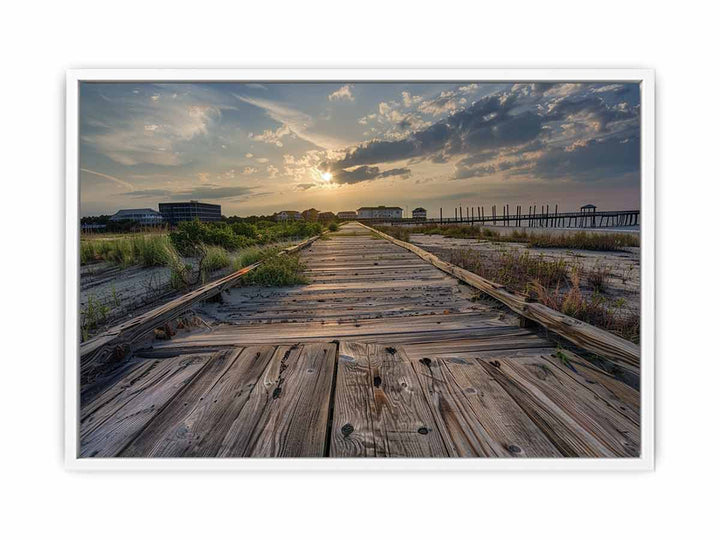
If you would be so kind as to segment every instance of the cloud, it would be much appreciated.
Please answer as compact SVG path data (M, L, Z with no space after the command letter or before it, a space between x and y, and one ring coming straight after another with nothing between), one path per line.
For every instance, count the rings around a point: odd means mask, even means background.
M92 146L98 151L118 163L129 166L146 163L155 165L172 166L180 165L183 161L179 145L200 136L206 136L222 115L222 106L201 103L201 99L186 95L181 99L161 99L161 94L153 95L150 103L142 96L133 94L121 100L113 100L105 107L122 111L123 116L117 118L105 128L82 135L82 141ZM92 115L88 120L92 123Z
M107 179L117 184L130 189L134 189L134 186L130 183L126 181L116 177L99 172L84 168L81 168L80 170L87 173Z
M146 189L142 190L135 190L122 194L125 196L136 198L165 197L172 195L173 193L172 191L164 189Z
M440 152L446 155L462 154L484 149L515 145L528 142L536 138L541 130L542 122L538 114L531 111L510 115L512 100L498 96L490 96L477 101L473 105L423 129L414 132L405 138L398 140L375 140L364 143L347 152L345 157L327 165L328 169L345 169L356 166L393 162L413 158L425 158Z
M255 134L251 131L248 135L249 139L263 142L274 145L278 147L283 147L282 138L288 136L295 136L288 125L283 124L275 130L266 130L259 134ZM246 156L252 156L252 154L247 154Z
M366 181L391 177L398 176L405 178L411 176L411 170L407 168L398 168L381 171L379 167L361 166L352 170L340 170L333 173L332 182L339 184L353 184Z
M294 187L295 191L305 191L310 189L316 186L314 183L299 183L301 184L296 184Z
M458 179L489 176L500 173L504 175L533 174L535 167L539 176L564 176L577 169L574 165L585 167L583 178L620 174L639 168L639 150L635 148L631 137L638 132L638 108L618 97L623 88L606 88L603 92L612 92L611 98L602 98L587 85L569 84L520 84L481 98L466 107L454 110L459 103L458 93L475 91L472 85L441 93L433 99L420 102L407 92L403 94L404 104L419 104L418 108L432 114L435 107L454 111L442 120L413 131L409 119L400 123L402 127L412 129L403 137L370 140L347 150L343 156L321 163L320 168L341 176L351 170L358 176L370 173L360 167L376 169L378 165L404 161L411 165L426 160L437 164L446 163L456 156L462 158L455 162L452 178ZM387 119L394 111L391 103L381 102L378 111ZM608 135L628 141L623 147L609 141ZM610 146L622 155L616 161L612 158ZM603 156L612 163L605 163L597 156ZM573 144L578 144L577 148L567 149Z
M354 101L354 96L352 95L351 86L349 85L345 85L328 95L328 101L339 101L343 100Z
M542 155L535 164L532 170L535 175L542 178L569 178L581 181L595 181L619 176L630 173L639 173L640 167L640 138L636 136L625 139L615 137L602 140L595 139L580 143L564 148L555 148Z
M337 139L319 133L313 130L314 122L312 117L287 105L265 99L233 94L235 98L245 103L252 105L261 109L271 118L282 125L280 129L285 129L289 130L288 132L320 148L329 149L346 146L346 143Z

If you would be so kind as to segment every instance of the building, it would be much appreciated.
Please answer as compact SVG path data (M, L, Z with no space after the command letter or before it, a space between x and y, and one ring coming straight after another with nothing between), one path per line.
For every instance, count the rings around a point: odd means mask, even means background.
M286 210L276 213L274 216L275 220L277 221L300 220L304 218L301 213L297 211L290 210Z
M390 219L401 219L403 212L402 208L396 207L376 206L378 207L362 207L357 210L357 215L358 219L381 219L385 218Z
M597 207L595 205L591 204L587 204L583 206L580 208L581 213L592 213L596 212Z
M123 209L114 214L110 219L111 222L116 222L129 221L137 223L141 225L150 226L159 225L163 223L163 216L155 210L147 208L141 209Z
M354 211L341 211L337 213L337 218L341 220L352 220L357 219L357 213Z
M318 220L319 211L313 208L306 210L302 212L302 216L305 221L309 221L313 222Z
M320 212L318 216L318 220L322 222L328 222L333 221L337 218L333 212Z
M412 215L413 219L422 220L426 220L427 218L427 210L421 207L418 207L412 211Z
M160 213L167 223L176 226L179 222L190 221L197 219L203 222L210 222L221 221L221 206L216 204L204 203L192 200L188 202L168 203L160 203L159 206Z

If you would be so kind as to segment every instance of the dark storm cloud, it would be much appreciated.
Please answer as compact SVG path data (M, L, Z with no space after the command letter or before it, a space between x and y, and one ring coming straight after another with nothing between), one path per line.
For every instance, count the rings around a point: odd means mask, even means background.
M334 162L323 164L329 170L345 169L358 166L385 163L420 157L426 158L431 155L435 155L435 160L447 160L447 156L472 152L482 149L497 148L525 143L533 140L539 135L542 127L542 118L536 113L531 111L509 114L516 99L513 95L484 97L469 107L451 115L444 120L416 132L401 140L374 140L360 145L347 153L345 157Z
M592 139L583 145L578 145L568 149L556 148L549 151L540 157L533 168L534 175L545 178L567 177L582 181L593 181L635 172L639 172L640 137L632 137L627 139L611 138L603 140Z
M621 103L614 105L610 105L604 100L596 95L587 96L582 95L578 96L570 96L559 100L552 104L550 111L545 118L548 120L563 120L570 116L580 114L588 114L593 116L600 122L600 131L604 132L608 132L608 124L613 122L635 118L638 116L638 111L625 103Z
M333 182L340 184L353 184L366 181L396 176L409 177L411 173L410 169L404 168L397 168L384 171L380 171L379 167L361 166L351 171L345 170L341 170L333 172Z
M459 156L453 178L460 179L486 176L501 172L508 175L535 174L543 177L572 175L588 179L621 174L638 169L640 158L636 139L639 129L638 90L630 85L607 84L583 85L541 83L529 85L516 85L509 90L481 98L468 107L400 139L368 141L348 150L342 158L321 164L322 170L332 171L339 183L354 183L380 177L379 164L406 161L410 166L425 160L441 164Z

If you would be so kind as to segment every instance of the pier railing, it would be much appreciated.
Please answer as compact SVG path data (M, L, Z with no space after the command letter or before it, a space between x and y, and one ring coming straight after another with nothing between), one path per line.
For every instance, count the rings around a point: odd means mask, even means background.
M478 224L513 227L544 228L594 228L635 226L640 224L640 210L623 210L621 211L612 211L549 213L518 213L512 214L506 213L486 216L482 215L476 215L434 218L356 218L355 220L365 223L387 223L403 225L408 224Z

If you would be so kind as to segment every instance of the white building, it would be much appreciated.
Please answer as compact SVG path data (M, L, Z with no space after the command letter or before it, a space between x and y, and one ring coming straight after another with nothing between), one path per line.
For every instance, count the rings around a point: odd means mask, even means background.
M129 221L135 222L141 225L158 225L163 223L163 216L158 212L148 208L141 209L124 209L120 210L109 219L114 222Z
M423 220L427 219L427 210L421 207L418 207L412 211L412 215L413 219L416 219Z
M402 219L403 209L399 207L376 206L378 207L362 207L357 210L358 218L361 219L375 219L379 218L396 219Z
M275 214L275 220L277 221L298 220L302 220L303 218L302 214L298 211L286 210L287 211L282 211Z
M354 211L341 211L337 213L337 218L343 220L353 220L357 218L357 213Z

